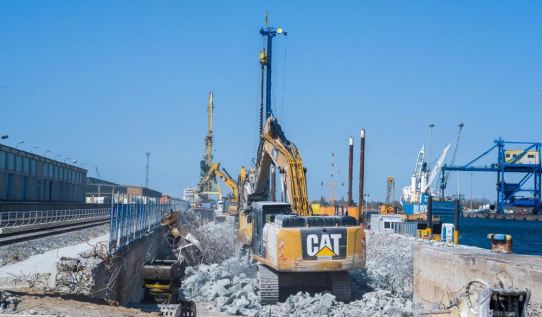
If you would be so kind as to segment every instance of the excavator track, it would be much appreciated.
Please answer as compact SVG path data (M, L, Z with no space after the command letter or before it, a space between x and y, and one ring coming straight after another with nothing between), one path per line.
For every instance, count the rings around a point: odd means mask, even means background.
M262 304L276 304L279 300L279 278L277 274L273 271L266 267L265 265L259 264L258 267L258 277L260 292L260 298Z
M338 301L347 302L351 301L352 288L351 283L351 277L348 272L337 272L335 273L331 273L332 287L332 294L335 295Z

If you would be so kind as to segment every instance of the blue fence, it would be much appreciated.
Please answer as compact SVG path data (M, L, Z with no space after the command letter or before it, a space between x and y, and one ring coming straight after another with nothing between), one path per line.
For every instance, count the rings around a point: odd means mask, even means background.
M174 212L181 211L186 211L188 208L188 202L182 201L173 201L162 204L112 204L110 212L110 223L109 252L114 253L125 246L145 235L155 230L161 226L161 218L170 214L171 210Z

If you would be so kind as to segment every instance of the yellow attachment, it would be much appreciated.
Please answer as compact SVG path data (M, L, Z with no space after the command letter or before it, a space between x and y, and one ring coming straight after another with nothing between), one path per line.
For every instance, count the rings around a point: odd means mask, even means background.
M267 54L266 56L265 52L261 51L260 53L259 51L259 62L262 64L267 65Z
M146 288L161 289L165 290L170 288L171 287L167 284L144 284L145 289Z

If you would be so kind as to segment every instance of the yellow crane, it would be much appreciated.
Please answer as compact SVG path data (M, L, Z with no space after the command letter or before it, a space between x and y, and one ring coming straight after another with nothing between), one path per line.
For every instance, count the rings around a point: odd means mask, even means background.
M198 192L199 194L208 195L217 195L221 200L222 196L222 191L216 180L214 174L210 177L206 177L208 174L212 166L212 161L213 157L212 153L213 141L213 111L214 107L213 100L213 92L210 92L209 96L208 107L208 129L207 134L205 140L205 152L204 159L200 163L200 175L201 179L197 189L202 188Z
M380 207L380 214L395 214L394 199L395 201L395 181L394 177L388 177L387 180L386 198L385 205L381 206Z

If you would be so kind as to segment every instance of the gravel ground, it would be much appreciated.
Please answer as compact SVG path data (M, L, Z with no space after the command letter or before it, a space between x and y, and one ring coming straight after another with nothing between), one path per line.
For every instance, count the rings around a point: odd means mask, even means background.
M84 229L80 230L47 237L0 247L0 267L11 264L23 261L32 256L38 254L43 254L44 252L64 247L78 244L87 240L107 234L109 231L109 226L107 223L106 225Z

